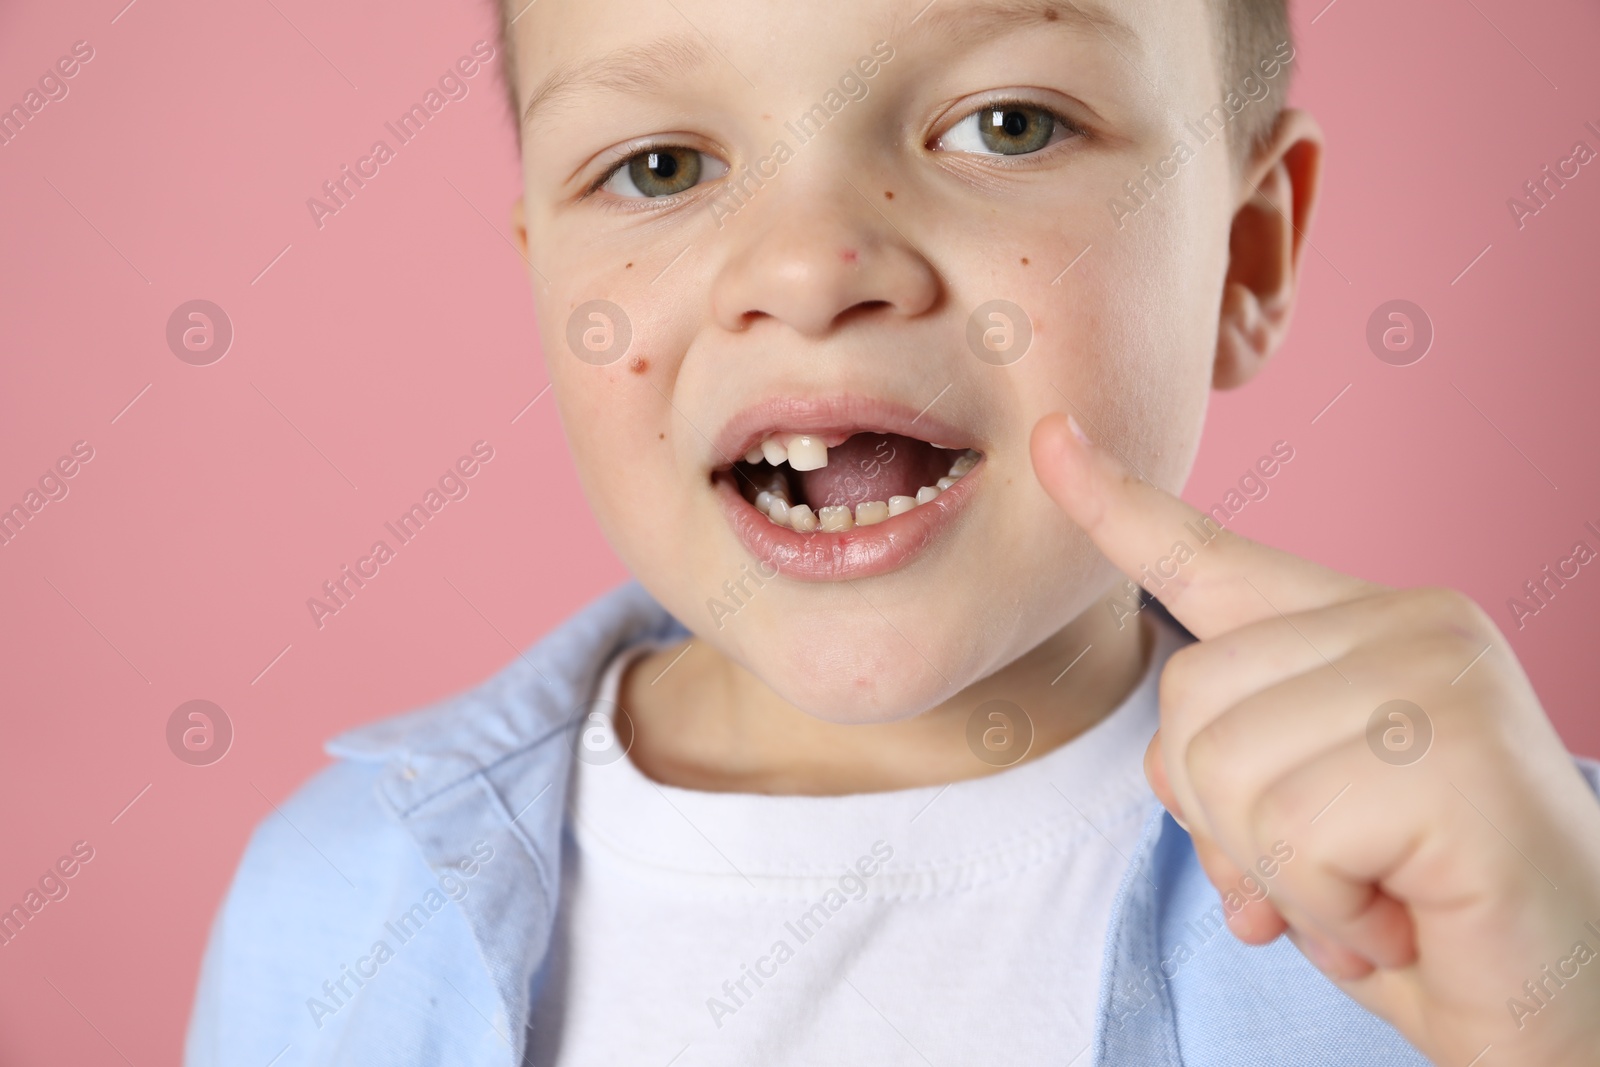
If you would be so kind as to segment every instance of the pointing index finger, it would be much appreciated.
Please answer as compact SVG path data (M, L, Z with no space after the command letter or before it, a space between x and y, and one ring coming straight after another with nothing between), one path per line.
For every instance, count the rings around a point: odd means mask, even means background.
M1316 609L1355 598L1373 588L1366 583L1232 533L1178 497L1133 475L1115 456L1091 443L1072 417L1055 412L1040 421L1032 434L1031 449L1035 470L1045 490L1117 568L1156 597L1190 631L1202 640L1271 617Z

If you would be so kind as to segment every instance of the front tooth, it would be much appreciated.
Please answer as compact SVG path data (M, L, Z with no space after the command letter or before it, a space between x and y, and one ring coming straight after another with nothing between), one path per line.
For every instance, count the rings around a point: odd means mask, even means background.
M753 464L761 462L764 458L764 453L760 445L755 445L743 456L746 463Z
M885 501L864 501L857 505L855 513L855 524L861 526L873 525L884 521L890 517L889 506Z
M776 466L784 462L787 457L787 451L784 445L774 438L767 438L761 442L759 447L763 457L770 464Z
M818 514L821 529L825 532L844 532L853 528L854 522L849 506L823 506Z
M787 459L791 468L797 471L807 471L825 467L828 462L826 446L821 437L810 435L796 435L789 441L787 449Z
M950 475L958 478L970 472L976 465L978 461L977 455L970 451L958 458L950 469Z
M781 497L775 496L767 508L767 514L774 523L787 526L790 507L789 503Z
M818 529L818 520L816 515L809 506L801 504L792 506L787 513L790 526L797 532L808 533Z
M916 496L916 501L919 505L928 503L935 499L941 492L940 488L933 486L924 486L918 489Z
M891 517L902 514L911 510L917 505L918 501L915 497L902 495L890 496L888 503L888 512Z
M946 476L937 480L936 485L939 490L947 490L954 484L957 479L952 477Z

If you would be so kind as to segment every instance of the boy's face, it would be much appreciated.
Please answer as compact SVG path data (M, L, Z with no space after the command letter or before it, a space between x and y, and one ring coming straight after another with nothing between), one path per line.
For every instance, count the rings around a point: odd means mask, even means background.
M1034 648L1103 595L1114 576L1084 535L1049 501L1030 468L1029 431L1046 412L1067 411L1159 486L1179 488L1193 459L1211 381L1237 183L1220 133L1158 186L1144 178L1222 93L1206 0L999 4L967 0L864 0L821 7L742 0L550 0L529 7L513 24L524 108L544 88L524 127L525 221L543 349L580 475L602 527L631 570L676 618L799 708L832 721L885 721L925 711ZM875 505L935 483L967 448L982 460L941 495L879 523ZM813 514L843 505L869 523L839 532L840 512L774 523L750 498L774 485ZM1152 191L1135 214L1112 215L1130 179ZM775 436L779 464L745 461Z

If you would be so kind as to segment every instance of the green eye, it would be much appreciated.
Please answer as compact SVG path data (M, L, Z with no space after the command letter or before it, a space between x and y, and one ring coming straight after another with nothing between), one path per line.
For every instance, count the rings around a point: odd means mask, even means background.
M938 141L943 150L965 152L982 155L1024 155L1038 152L1069 131L1070 127L1047 109L1023 104L1004 104L983 108L966 116Z
M1055 125L1053 116L1040 109L997 109L986 109L980 113L980 133L986 146L1002 154L1022 154L1037 151L1049 143Z
M688 191L705 179L717 177L728 169L721 162L694 149L681 147L660 147L638 153L616 168L600 188L624 198L654 198L670 196Z

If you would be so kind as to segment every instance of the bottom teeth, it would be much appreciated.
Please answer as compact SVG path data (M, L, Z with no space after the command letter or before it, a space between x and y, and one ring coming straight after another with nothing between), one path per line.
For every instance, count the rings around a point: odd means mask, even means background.
M855 517L856 524L864 526L876 524L889 519L889 511L888 504L882 501L866 501L858 504L856 508Z
M854 522L850 509L846 506L823 506L818 513L821 529L825 532L844 532L853 528Z
M844 505L823 506L815 511L805 504L791 504L781 483L773 483L773 488L763 489L756 495L754 506L776 524L803 533L818 531L833 533L850 531L853 527L875 525L932 501L975 467L982 456L974 450L967 450L954 461L947 476L939 478L935 484L920 487L914 496L895 495L887 501L864 501L851 508Z

